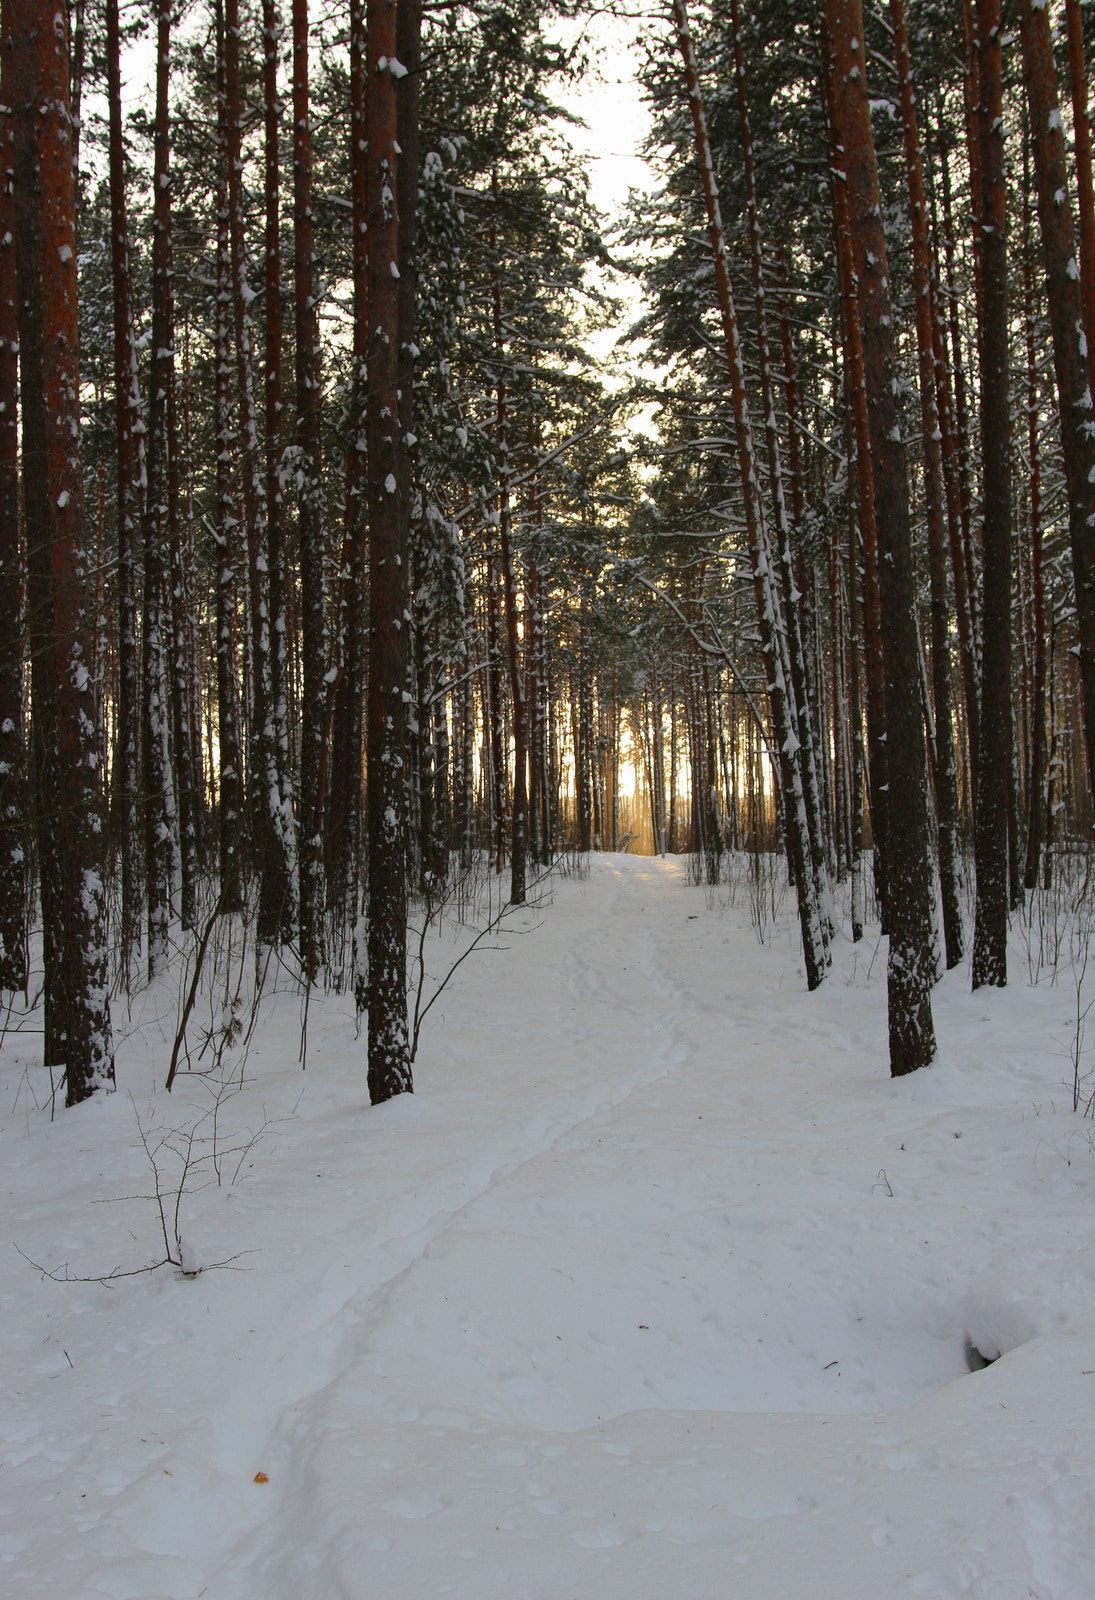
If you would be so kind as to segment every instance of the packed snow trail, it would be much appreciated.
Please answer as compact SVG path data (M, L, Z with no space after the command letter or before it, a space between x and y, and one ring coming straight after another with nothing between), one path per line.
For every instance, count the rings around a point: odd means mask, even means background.
M206 1261L253 1248L246 1272L133 1279L112 1287L40 1283L16 1256L5 1272L5 1393L16 1394L0 1486L0 1592L61 1597L409 1600L632 1600L947 1595L1086 1600L1094 1593L1095 1440L1089 1423L1095 1353L1091 1126L1062 1111L1070 994L1066 983L969 996L958 972L936 992L943 1056L931 1071L894 1085L886 1076L882 960L845 946L825 987L808 997L784 927L774 947L757 944L744 889L710 898L686 883L681 863L595 857L588 881L561 880L466 964L425 1025L414 1095L370 1111L345 1001L313 1002L304 1080L291 996L272 1001L247 1068L252 1121L290 1111L255 1147L245 1181L193 1196L184 1224ZM5 1130L13 1236L33 1259L110 1270L136 1222L132 1205L87 1205L133 1191L142 1158L122 1095L49 1124L22 1111ZM135 1055L122 1071L140 1098L163 1064ZM970 1375L968 1344L1004 1359Z

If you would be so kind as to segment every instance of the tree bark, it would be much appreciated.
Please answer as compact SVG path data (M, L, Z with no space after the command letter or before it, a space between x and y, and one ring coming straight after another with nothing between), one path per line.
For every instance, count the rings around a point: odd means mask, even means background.
M281 469L282 355L282 316L280 270L280 162L279 133L281 109L277 83L279 28L276 0L263 0L264 208L264 272L265 348L264 407L267 553L270 638L268 712L277 798L276 849L260 866L260 887L256 934L259 945L271 946L278 938L284 943L294 936L298 925L296 836L291 778L288 688L288 610Z
M1026 261L1027 424L1030 481L1029 494L1031 553L1032 662L1030 709L1030 744L1027 787L1028 817L1024 886L1029 892L1037 887L1045 838L1047 775L1046 706L1047 693L1046 612L1039 435L1038 353L1035 326L1036 308L1029 257Z
M502 299L499 273L497 227L492 219L490 236L492 309L495 371L495 435L501 463L498 502L500 552L514 753L514 766L510 839L511 905L525 904L528 845L528 747L526 701L520 655L517 579L511 536L511 512L509 488L509 448L507 400L503 362ZM492 178L492 192L497 209L498 189L496 172Z
M108 94L116 460L117 574L117 699L113 789L114 830L120 843L121 876L120 941L123 969L127 972L140 936L141 875L139 854L131 847L139 832L140 734L139 658L137 616L137 577L140 562L139 537L143 508L144 469L141 410L133 317L120 74L120 29L118 0L106 0L106 57Z
M1065 0L1065 13L1068 41L1070 86L1072 104L1080 254L1081 294L1088 358L1089 385L1095 397L1095 186L1092 169L1092 144L1081 8L1079 0Z
M1000 0L978 0L977 15L980 94L978 158L982 209L979 228L982 289L980 335L983 526L982 682L975 819L976 905L972 971L972 987L1006 985L1009 888L1008 844L1012 735L1011 696L1011 489L1007 256Z
M325 632L325 588L320 447L319 351L312 202L312 153L309 84L308 0L292 0L294 239L294 292L297 438L296 468L300 573L300 622L302 667L299 830L300 951L305 981L311 984L320 966L323 859L322 787L327 703L327 656Z
M91 653L80 431L73 121L70 110L67 41L62 17L34 0L9 0L8 66L14 105L14 161L23 462L32 643L32 678L38 782L38 816L45 960L45 1062L65 1068L66 1102L71 1105L114 1083L109 997L108 940L104 898L106 863L100 784L101 756L94 684L88 669Z
M763 421L774 528L775 552L780 575L787 661L794 704L798 756L808 829L808 841L814 896L824 913L821 924L824 939L828 934L827 910L831 896L826 855L825 832L819 782L818 742L811 713L809 676L800 603L801 591L794 577L790 522L785 499L767 325L767 300L756 191L755 165L747 97L738 0L729 1L752 273Z
M370 1098L374 1105L413 1088L408 1042L406 982L407 852L406 731L408 600L406 522L400 505L401 451L398 386L399 322L397 80L404 70L396 54L397 0L367 0L367 55L368 239L368 289L367 495L370 527L370 667L367 708L368 945L368 1077Z
M333 901L344 900L356 883L361 831L362 720L365 685L365 572L367 548L366 483L367 292L368 224L365 71L365 0L351 0L349 11L350 107L350 174L353 341L349 396L349 440L346 459L345 513L338 636L341 644L341 673L336 689L331 759L330 814L328 823L329 893Z
M931 913L932 874L927 839L927 778L919 672L919 656L905 454L897 403L899 389L887 260L869 99L862 8L858 0L826 0L826 18L832 55L837 128L843 146L862 338L878 536L888 764L886 885L890 943L887 974L891 1073L898 1077L930 1063L936 1053L930 997L935 968Z
M243 783L239 696L236 662L236 636L239 578L239 527L233 468L236 442L232 425L231 379L232 375L229 334L233 300L229 220L228 111L225 85L224 25L218 15L218 135L220 162L216 207L217 218L214 330L215 385L214 418L217 447L215 540L217 564L216 587L216 659L218 722L219 856L220 906L226 913L240 910L243 903L242 864Z
M846 174L846 156L839 127L839 106L829 50L822 41L824 91L830 127L835 239L843 313L843 357L852 427L850 444L854 447L859 553L862 559L862 585L857 562L850 567L850 610L856 611L861 591L866 691L867 752L866 773L870 807L874 883L883 931L888 929L886 861L888 770L885 687L879 572L878 531L871 454L869 409L865 377L863 343Z
M914 289L930 584L932 694L935 730L934 753L939 864L942 899L946 969L953 969L963 958L964 940L960 901L957 828L957 791L951 701L950 610L946 578L945 502L939 418L936 393L933 313L931 293L931 248L904 0L890 0L904 137L906 173L912 230Z
M18 413L19 336L14 177L14 122L10 51L5 40L0 55L0 990L24 989L28 979L27 914L29 843L24 712L24 569L20 507Z
M157 45L152 268L152 351L147 428L147 487L143 526L144 563L142 607L142 723L149 978L164 971L168 958L175 820L168 731L166 622L164 605L165 559L168 549L168 400L174 380L169 92L172 7L169 0L157 0Z
M1090 793L1095 797L1095 427L1081 289L1067 181L1064 144L1048 15L1029 0L1020 0L1021 33L1038 196L1038 204L1057 389L1062 451L1064 461L1077 617L1079 671L1083 688L1083 714Z

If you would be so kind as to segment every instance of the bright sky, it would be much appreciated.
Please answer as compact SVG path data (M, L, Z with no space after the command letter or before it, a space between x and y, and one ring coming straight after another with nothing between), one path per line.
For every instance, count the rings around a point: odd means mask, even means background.
M650 125L649 111L636 80L638 53L635 44L637 23L603 13L595 18L555 23L552 33L567 43L585 40L592 58L588 75L580 84L557 91L556 99L585 124L567 129L572 145L588 160L591 200L603 214L610 233L632 189L651 193L658 181L641 153ZM586 338L586 347L602 364L607 387L621 386L637 374L654 378L657 372L645 362L645 346L617 344L641 311L643 296L633 280L595 270L607 291L623 301L622 314L611 326ZM650 432L650 407L631 423L637 431Z
M569 43L581 36L591 44L591 72L581 85L558 95L559 101L588 125L570 131L573 144L590 158L592 200L610 216L626 199L629 188L649 190L655 186L654 176L639 151L649 129L649 113L635 76L639 59L634 43L638 26L634 22L603 14L594 21L558 23L552 32Z

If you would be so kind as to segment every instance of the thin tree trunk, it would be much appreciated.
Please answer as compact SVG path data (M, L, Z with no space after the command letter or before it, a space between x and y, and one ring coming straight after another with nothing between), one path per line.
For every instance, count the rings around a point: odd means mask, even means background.
M296 376L298 541L300 566L302 683L300 714L299 892L301 962L306 983L314 982L321 960L320 918L323 901L323 823L321 800L327 702L322 491L320 478L319 351L312 202L312 152L309 84L308 0L292 0L294 257L294 295Z
M862 585L856 563L850 568L850 607L854 612L861 589L865 659L867 740L867 780L870 802L874 884L883 932L888 930L886 854L888 778L888 750L886 732L885 668L883 652L876 501L872 468L870 420L865 376L863 343L845 167L846 157L838 124L839 111L834 73L830 70L827 51L823 50L824 89L830 125L835 233L843 312L843 356L853 430Z
M931 250L904 0L890 0L904 137L906 172L912 229L914 290L930 582L932 689L935 731L934 754L939 865L942 899L946 968L950 970L960 963L964 950L957 849L957 792L951 704L950 613L946 576L944 493L940 430L936 397L934 336L931 291Z
M1088 349L1067 184L1065 153L1048 16L1028 0L1021 0L1020 17L1027 94L1030 106L1039 212L1056 378L1062 450L1066 480L1077 617L1079 671L1083 689L1083 716L1090 793L1095 797L1095 415L1089 383Z
M756 192L755 166L749 116L738 0L729 0L752 272L763 420L774 527L773 537L781 584L784 625L784 644L791 686L800 772L808 830L808 841L814 893L820 910L826 911L830 897L817 757L817 740L811 714L808 670L800 605L801 591L794 578L790 521L785 500L767 326L767 301ZM821 918L822 938L827 945L827 914Z
M978 149L982 206L979 228L982 285L980 334L984 581L983 586L982 671L975 833L977 889L972 972L973 987L1006 985L1009 888L1008 832L1011 773L1011 494L1007 256L1000 0L978 0L977 13L980 91Z
M887 976L891 1074L900 1076L930 1063L936 1051L930 998L935 968L931 910L932 875L927 836L927 779L919 672L919 656L905 454L898 413L898 378L885 242L868 92L862 8L858 0L827 0L826 17L832 56L837 129L844 148L848 205L856 269L878 537L889 790L887 796L887 908L890 943Z
M196 925L197 865L197 830L201 788L198 748L192 740L193 719L190 701L194 685L189 649L189 624L195 608L193 576L188 557L189 550L179 521L180 482L176 403L176 385L173 380L168 396L167 421L168 462L167 505L171 644L168 659L168 674L178 847L177 856L180 885L179 913L182 926L190 931Z
M21 538L18 417L18 375L19 353L17 265L15 244L16 208L14 189L14 124L10 50L5 41L0 56L0 990L24 989L28 979L27 906L29 843L24 712L24 567Z
M143 527L144 563L142 609L142 717L149 978L163 972L167 962L175 823L169 751L164 601L165 558L168 548L168 402L174 378L170 166L169 84L172 7L169 0L158 0L152 267L152 352L147 429L147 488Z
M268 584L270 632L268 714L270 722L269 744L273 754L277 800L276 850L260 864L260 888L256 935L259 947L294 937L298 923L296 839L291 776L290 742L287 584L281 478L282 324L280 269L280 165L279 130L281 108L277 86L279 30L276 0L263 0L264 194L265 210L264 256L265 362L264 405Z
M118 0L106 0L106 24L108 104L116 444L117 590L118 595L116 736L112 780L114 822L121 863L120 949L123 971L128 975L132 955L140 940L141 871L139 853L131 847L139 832L138 793L140 781L140 718L137 580L140 561L138 543L143 507L143 463L141 409L133 321L120 72L120 30Z
M1087 342L1089 385L1095 396L1095 187L1092 170L1092 144L1081 8L1080 0L1065 0L1065 15L1067 28L1079 227L1081 294L1085 332Z
M503 732L503 679L498 620L497 587L493 553L488 544L485 564L487 669L486 678L487 702L487 730L490 807L493 830L491 841L493 847L496 873L501 874L505 855L506 827L506 773Z
M496 408L495 423L501 466L498 500L499 516L499 536L506 629L514 752L514 769L511 824L511 905L525 904L528 843L528 746L526 702L520 655L517 578L511 538L511 512L508 482L509 468L508 414L503 362L502 302L497 260L497 230L492 220L490 236ZM496 208L498 201L497 174L492 177L492 191Z
M277 938L277 895L282 886L281 798L276 763L274 720L271 702L271 658L269 541L267 527L267 483L258 431L254 385L250 305L254 297L248 279L243 202L243 106L240 76L240 0L225 0L225 78L228 212L244 532L248 570L250 673L247 816L250 824L251 854L260 878L258 939L259 955Z
M370 525L370 664L367 724L368 885L368 1076L370 1099L375 1104L413 1089L408 1043L406 977L406 734L405 730L407 577L406 521L400 502L402 436L399 427L398 371L399 363L397 74L404 70L396 55L397 0L367 0L367 109L369 257L368 304L367 494Z
M330 811L328 823L330 892L334 901L344 900L356 882L361 828L362 719L365 684L365 569L367 538L365 495L365 424L368 332L367 317L367 272L368 250L364 0L350 0L350 174L353 304L353 344L349 399L349 440L346 462L345 511L339 629L341 644L341 675L337 685L331 756Z
M1031 732L1027 790L1028 808L1027 845L1024 884L1027 891L1037 888L1045 837L1047 773L1046 708L1047 681L1045 577L1044 573L1039 434L1039 396L1035 323L1036 312L1029 253L1025 261L1026 287L1027 403L1031 555L1031 584L1033 655L1030 715Z
M237 505L233 481L234 437L231 418L231 361L229 343L232 297L228 185L227 109L224 78L224 24L219 16L218 131L221 160L216 202L217 222L214 328L215 389L214 420L217 445L215 542L217 561L216 598L216 663L218 718L219 871L221 908L226 912L237 912L243 904L241 855L243 795L238 682L236 668L236 619L239 578Z
M953 394L960 540L956 544L952 535L952 566L962 649L968 657L967 684L967 710L971 767L971 790L976 793L980 719L981 675L981 608L972 514L971 432L966 396L967 390L954 262L954 224L949 163L944 153L940 164L944 229L944 257L949 314L949 331L954 388ZM945 373L948 367L939 341L937 348L937 369ZM961 629L967 626L968 644L962 639Z

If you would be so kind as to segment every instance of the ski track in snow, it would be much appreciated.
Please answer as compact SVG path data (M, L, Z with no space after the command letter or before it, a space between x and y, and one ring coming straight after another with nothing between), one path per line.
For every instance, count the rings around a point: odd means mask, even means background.
M878 1595L1088 1600L1095 1596L1095 1257L1095 1153L1063 1083L1076 996L1068 981L1028 986L1017 942L1009 990L971 995L962 969L936 989L939 1063L897 1084L885 1076L884 953L838 940L833 974L808 996L785 921L762 947L748 924L748 892L688 888L681 863L600 856L588 881L563 880L464 966L425 1024L414 1095L371 1111L364 1102L364 1052L342 998L313 999L306 1075L300 1077L295 997L266 1001L242 1096L225 1106L225 1135L276 1118L245 1161L245 1181L202 1189L184 1201L183 1232L205 1262L254 1249L227 1271L186 1280L168 1270L113 1285L42 1283L13 1250L0 1283L4 1406L0 1429L0 1595L127 1600L433 1600L665 1600L877 1600ZM49 1120L28 1108L18 1060L0 1058L9 1236L34 1260L88 1274L155 1258L148 1194L147 1164L122 1094ZM209 1098L195 1079L150 1100L171 1048L145 1026L120 1058L120 1075L152 1128L190 1123ZM1001 1360L970 1374L968 1344Z

